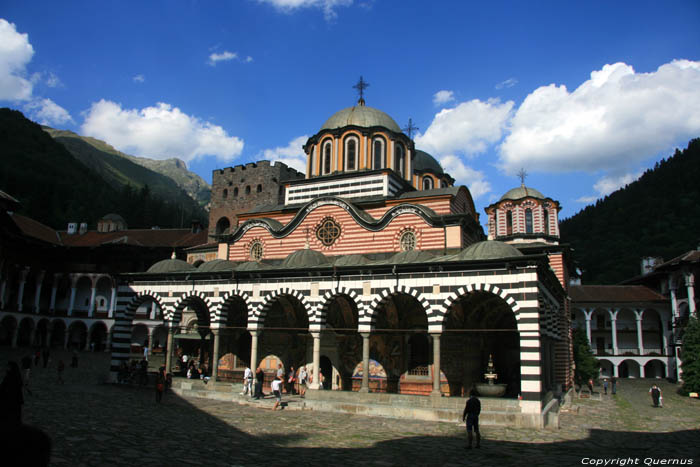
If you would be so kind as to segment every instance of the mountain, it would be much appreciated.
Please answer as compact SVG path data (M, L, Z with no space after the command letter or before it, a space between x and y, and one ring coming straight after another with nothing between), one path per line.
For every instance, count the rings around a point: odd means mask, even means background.
M82 136L70 131L53 129L49 127L43 127L51 136L62 144L77 158L90 167L102 174L106 180L116 186L128 183L138 187L148 184L155 194L166 199L177 199L179 195L176 186L183 190L205 210L210 202L211 192L210 186L199 176L188 170L184 161L174 158L163 160L154 160L146 158L133 156L119 151L105 142L95 138ZM126 160L134 164L149 171L140 170L122 160ZM156 177L150 172L154 172L168 179Z
M0 112L0 189L18 199L21 204L21 213L55 229L64 230L68 222L88 222L93 229L101 217L112 212L121 214L130 228L169 227L178 227L189 224L192 219L197 219L205 226L207 215L200 206L168 178L115 155L111 155L110 163L100 163L98 156L85 149L82 159L73 155L64 145L55 140L37 124L25 118L20 111L2 108ZM163 196L150 186L151 182L160 190L175 193L171 198ZM172 188L161 187L169 184Z
M674 155L657 163L653 169L647 171L636 181L600 200L571 217L562 221L560 227L562 242L570 243L574 251L574 258L583 272L582 283L614 284L641 273L640 258L651 256L669 260L689 250L697 247L700 241L700 139L693 139L683 151L677 149Z

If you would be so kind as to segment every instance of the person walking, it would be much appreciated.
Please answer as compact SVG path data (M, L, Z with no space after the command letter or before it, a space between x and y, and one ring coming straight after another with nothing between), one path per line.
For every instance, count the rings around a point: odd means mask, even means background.
M274 411L280 406L281 402L281 398L282 380L276 376L271 385L272 391L276 399L276 401L272 409Z
M243 383L243 391L240 395L247 395L252 398L252 371L248 365L244 370Z
M649 391L649 393L651 396L654 408L655 407L659 407L659 405L662 395L660 388L658 388L656 384L653 384Z
M470 397L466 403L462 418L466 423L468 442L466 449L471 449L473 437L472 432L476 433L476 448L480 448L480 435L478 423L481 407L480 401L476 396L476 392L473 388L470 393Z
M155 382L156 398L156 402L159 403L162 401L162 398L165 391L166 378L165 371L165 367L160 367L157 373Z
M609 386L608 380L606 377L603 382L604 394L607 395L608 391L608 384Z
M617 383L617 379L614 375L611 379L612 387L612 394L615 395L616 393Z
M287 393L292 395L296 393L295 387L296 381L296 375L295 370L293 366L291 366L288 374L287 383L288 387L287 389Z
M261 367L257 367L255 375L255 386L254 399L258 400L263 397L263 393L262 389L264 378L264 373Z
M308 377L307 372L305 366L302 366L299 371L298 379L299 383L299 392L301 397L305 397L305 394L307 385L307 381Z

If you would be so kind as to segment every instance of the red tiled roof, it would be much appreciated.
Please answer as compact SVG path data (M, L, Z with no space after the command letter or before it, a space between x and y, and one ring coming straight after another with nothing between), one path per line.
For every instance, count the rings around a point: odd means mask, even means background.
M648 302L667 301L667 298L647 287L639 285L630 285L628 286L614 285L605 286L601 285L591 285L587 286L570 286L569 290L569 294L573 302L585 302L589 303L598 302Z
M59 235L55 230L32 219L18 214L12 214L12 219L17 226L24 235L50 243L58 245L61 243Z
M216 242L211 242L194 246L192 247L187 248L186 251L210 250L212 249L216 250L218 247L218 242L214 241Z
M69 235L66 231L59 232L62 241L65 246L80 247L93 247L111 244L121 244L148 247L189 247L199 245L207 241L207 232L203 230L197 233L192 233L190 229L131 229L122 231L106 232L89 231L83 234L75 234Z

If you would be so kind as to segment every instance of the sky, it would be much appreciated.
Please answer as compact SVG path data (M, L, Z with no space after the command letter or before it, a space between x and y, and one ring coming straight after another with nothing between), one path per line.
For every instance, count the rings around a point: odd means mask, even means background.
M205 1L195 0L28 2L0 0L0 106L17 109L36 122L104 140L125 153L157 159L179 158L210 184L213 170L264 159L280 160L304 172L305 160L301 146L332 114L357 102L354 86L361 75L370 85L365 92L366 104L388 113L403 129L410 119L418 128L413 136L417 148L432 154L459 183L468 186L484 221L483 208L520 183L517 173L523 168L527 174L525 184L562 203L560 218L570 217L589 204L638 178L644 171L700 135L700 3L696 1L511 1L251 0Z

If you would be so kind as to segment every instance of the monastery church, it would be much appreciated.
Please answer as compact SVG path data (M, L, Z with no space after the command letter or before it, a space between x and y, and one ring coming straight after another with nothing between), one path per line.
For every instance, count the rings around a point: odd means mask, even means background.
M174 368L178 352L187 346L209 364L213 378L239 379L246 365L268 367L280 361L286 369L306 366L311 374L311 389L307 397L321 406L332 399L347 404L377 402L381 396L393 406L410 405L425 418L440 418L439 411L459 412L470 389L484 381L489 362L505 395L500 399L517 425L543 427L560 394L572 386L571 322L566 250L559 245L558 202L523 184L511 190L486 209L488 233L484 233L468 187L458 185L431 155L419 149L387 113L366 105L362 95L356 105L333 113L303 147L307 160L305 175L278 163L261 162L214 171L209 243L187 249L187 261L173 258L160 261L145 272L122 274L117 289L112 342L111 378L115 378L120 364L130 358L133 333L140 322L159 322L167 367Z

